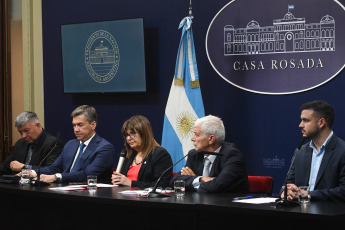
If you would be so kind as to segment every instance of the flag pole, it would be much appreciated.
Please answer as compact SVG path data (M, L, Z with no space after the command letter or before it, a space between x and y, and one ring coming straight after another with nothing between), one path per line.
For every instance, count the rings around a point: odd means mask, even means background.
M189 17L192 17L192 0L190 0L189 13Z
M180 161L178 160L187 155L190 150L195 148L190 139L194 132L193 127L194 123L197 119L205 116L205 112L199 82L199 76L197 66L195 50L192 29L192 1L189 0L189 16L183 18L179 24L178 29L182 30L181 37L176 59L174 76L166 106L164 117L161 146L165 148L170 154L174 163L179 162L177 165L173 166L173 172L178 172L186 165L186 160Z

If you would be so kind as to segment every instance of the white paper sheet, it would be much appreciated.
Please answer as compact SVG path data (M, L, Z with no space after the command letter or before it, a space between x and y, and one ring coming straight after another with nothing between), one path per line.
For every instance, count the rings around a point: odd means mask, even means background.
M244 203L257 204L270 203L275 202L277 198L269 197L264 197L262 198L254 198L238 200L233 200L233 202Z
M61 191L66 191L81 190L85 190L87 189L87 185L68 185L70 186L56 187L49 188L50 190ZM112 187L119 186L117 185L107 184L103 184L99 183L98 185L97 183L97 188L101 188Z

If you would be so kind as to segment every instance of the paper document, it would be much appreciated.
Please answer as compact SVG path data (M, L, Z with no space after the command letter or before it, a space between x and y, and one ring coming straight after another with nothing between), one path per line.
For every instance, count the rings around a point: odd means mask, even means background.
M87 185L68 185L70 186L56 187L49 188L50 190L61 191L68 191L81 190L85 190L87 189ZM97 184L97 188L114 187L118 185L106 184Z
M129 195L146 196L147 196L150 191L152 191L152 189L147 189L143 190L127 190L119 192L120 194ZM160 189L156 189L156 192L163 193L172 193L175 191L171 191L167 192L164 190Z
M255 198L247 199L237 200L233 200L233 202L244 203L257 204L270 203L275 202L277 198L269 197L265 197L261 198Z

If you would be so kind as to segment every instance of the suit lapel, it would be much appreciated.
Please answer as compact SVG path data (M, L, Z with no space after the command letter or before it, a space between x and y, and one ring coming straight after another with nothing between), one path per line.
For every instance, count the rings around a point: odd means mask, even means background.
M305 146L306 150L299 153L302 153L301 156L296 156L302 158L302 160L300 161L302 165L298 165L294 168L299 169L303 169L301 170L301 174L300 176L296 175L298 176L294 175L297 177L303 178L303 184L308 184L309 182L310 173L312 158L313 151L309 144ZM301 181L300 179L299 181Z
M26 154L28 150L29 146L27 142L24 141L24 147L20 150L24 153L23 154L19 154L18 157L18 161L24 163L25 163Z
M327 166L329 161L333 154L334 154L337 141L337 139L335 135L333 134L332 138L326 146L324 154L318 173L315 183L315 187L323 174Z
M140 168L138 175L138 180L142 179L141 178L141 177L145 171L147 166L147 162L150 160L151 160L152 155L150 154L148 158L144 159Z
M74 160L76 155L77 151L78 150L80 141L76 139L75 139L72 147L69 154L66 154L66 159L65 157L64 161L68 167L66 168L64 168L64 172L68 172L70 171Z
M204 155L200 154L197 154L197 162L196 173L195 171L196 175L200 175L201 176L203 175L204 161Z
M88 145L82 154L77 166L77 170L81 169L83 166L88 157L93 153L95 149L98 145L99 139L97 134L93 137Z
M215 173L216 165L217 165L219 160L220 160L220 158L218 155L214 160L213 164L211 166L211 170L209 175L211 176L209 177L213 177Z
M43 128L42 132L41 136L40 136L35 148L35 150L32 155L32 157L30 163L32 165L38 165L40 162L40 160L42 148L41 148L45 140L47 134L46 133Z
M221 156L216 156L216 158L215 158L211 168L210 175L212 177L216 176L215 175L215 171L217 167L218 164L222 164L218 162L221 161ZM225 147L226 146L222 145L219 152L221 154L223 154Z

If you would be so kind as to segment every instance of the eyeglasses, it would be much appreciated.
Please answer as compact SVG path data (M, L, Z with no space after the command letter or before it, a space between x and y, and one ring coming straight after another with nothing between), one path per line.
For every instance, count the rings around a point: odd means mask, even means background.
M125 140L126 138L127 140L127 137L135 138L134 137L138 134L135 132L131 132L128 134L129 133L123 134Z
M147 198L149 193L153 190L153 187L148 187L150 188L146 188L143 190L138 190L137 195L137 197L145 197ZM174 193L174 190L171 189L173 188L167 187L164 189L161 187L157 187L156 190L157 192L166 194L173 193Z

